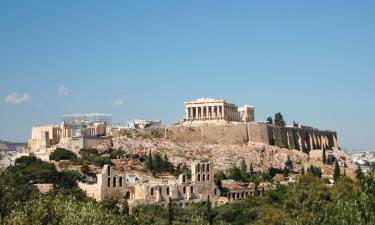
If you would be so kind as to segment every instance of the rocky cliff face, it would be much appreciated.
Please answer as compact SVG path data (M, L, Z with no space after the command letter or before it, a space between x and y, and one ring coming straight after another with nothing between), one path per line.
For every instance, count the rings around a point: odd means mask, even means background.
M325 169L332 169L322 164L322 150L312 150L309 154L296 150L287 149L256 142L248 142L246 131L246 126L242 125L230 126L225 126L214 126L186 127L174 126L176 127L149 129L151 128L129 130L119 136L105 138L97 148L104 151L110 148L117 149L122 149L129 154L148 155L150 151L159 153L167 156L170 161L175 164L180 163L186 163L188 166L193 161L197 159L208 159L212 160L218 170L224 170L229 168L234 165L239 165L243 159L248 166L252 164L255 171L265 171L272 167L280 169L284 168L288 161L292 171L299 172L303 166L306 168L312 165ZM346 156L344 152L335 150L337 151L327 151L327 154L334 155L342 164L351 165L350 157Z
M114 149L122 149L130 154L148 155L150 151L153 152L158 152L163 155L167 155L170 161L175 164L180 163L186 163L188 166L193 160L200 159L211 159L218 170L224 170L234 165L239 165L243 159L248 165L252 164L255 170L266 170L271 167L283 169L286 162L291 161L291 165L293 171L297 172L304 166L308 166L311 164L319 163L319 157L311 158L308 154L295 150L286 149L259 143L235 144L211 144L178 142L163 138L146 138L140 137L134 138L130 138L126 136L111 137L111 141L106 141L107 146L102 144L102 148L111 147Z

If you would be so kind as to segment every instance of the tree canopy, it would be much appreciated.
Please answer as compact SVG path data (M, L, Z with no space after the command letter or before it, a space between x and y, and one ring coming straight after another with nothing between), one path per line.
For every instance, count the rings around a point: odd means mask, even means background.
M60 161L61 160L72 160L77 158L76 154L70 151L63 148L57 148L49 155L50 160Z
M0 224L64 224L126 224L138 225L165 224L205 224L240 225L244 224L299 225L315 225L326 224L339 225L343 224L352 225L374 225L375 217L374 211L375 205L375 168L365 174L361 173L357 182L345 176L338 176L333 187L328 187L325 182L318 176L319 170L314 167L310 167L305 175L301 175L297 182L288 186L277 186L275 190L270 190L261 195L252 196L213 208L210 203L212 198L208 197L200 203L192 203L184 208L179 207L171 198L166 208L156 205L138 205L132 209L132 213L128 214L128 208L127 201L119 202L110 198L106 198L100 203L86 197L67 181L75 180L73 173L60 173L54 170L53 164L40 161L34 157L25 157L17 160L15 165L0 171ZM29 182L37 178L43 180L50 179L54 182L55 188L47 194L39 194L34 185ZM241 175L241 168L232 168L235 173ZM51 178L49 170L60 175ZM225 173L219 173L216 178L225 178Z
M275 116L274 121L275 125L281 126L285 126L286 124L283 117L282 113L279 112L275 114Z

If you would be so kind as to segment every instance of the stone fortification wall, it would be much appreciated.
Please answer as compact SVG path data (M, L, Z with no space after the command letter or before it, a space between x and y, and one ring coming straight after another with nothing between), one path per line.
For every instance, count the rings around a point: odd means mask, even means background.
M175 126L166 128L166 137L175 141L185 143L193 142L213 144L225 143L226 144L240 144L247 143L249 140L248 134L247 125L243 123L235 125L210 125L206 124L199 126L190 127L180 126Z
M99 145L104 141L106 140L101 137L80 137L76 138L71 138L61 139L57 146L58 147L67 149L72 151L77 154L78 154L80 149L85 148L97 147Z
M308 152L314 149L329 149L338 148L336 131L324 131L307 127L283 127L262 123L236 123L238 124L215 125L187 126L172 126L165 129L165 137L174 141L184 143L195 143L218 144L245 144L249 142L256 142L299 150L301 151Z

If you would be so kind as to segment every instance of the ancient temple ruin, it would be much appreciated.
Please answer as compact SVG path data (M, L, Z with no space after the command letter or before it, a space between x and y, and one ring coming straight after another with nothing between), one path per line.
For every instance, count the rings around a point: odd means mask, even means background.
M249 122L254 121L254 107L252 106L246 105L240 108L236 105L232 103L227 102L224 100L219 100L205 97L192 101L185 102L185 121L189 123L204 123L211 122L215 123L232 122Z

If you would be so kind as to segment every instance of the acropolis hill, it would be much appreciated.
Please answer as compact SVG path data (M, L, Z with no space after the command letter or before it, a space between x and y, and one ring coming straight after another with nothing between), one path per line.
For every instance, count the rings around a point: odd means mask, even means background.
M248 105L241 107L227 101L207 98L202 98L185 102L185 118L173 125L167 126L162 126L159 120L134 120L126 127L110 127L110 114L74 114L65 116L60 126L50 125L32 128L32 133L27 154L33 154L46 161L50 161L49 155L57 148L63 148L71 151L80 156L82 149L96 148L102 156L121 149L129 156L111 160L112 168L90 165L90 170L96 173L98 178L97 184L90 184L80 183L80 187L89 195L99 200L109 195L128 195L131 204L157 202L163 205L168 197L159 196L155 200L152 194L155 187L161 187L162 180L154 178L141 170L142 160L152 153L159 153L167 158L174 165L186 165L198 173L193 176L200 174L198 168L203 163L212 168L210 173L201 176L213 176L214 172L224 171L242 162L253 167L255 171L266 171L271 168L282 170L287 164L290 171L296 173L311 166L322 168L323 176L331 179L333 167L322 163L322 150L326 151L327 157L338 161L341 166L347 166L346 172L349 176L356 168L345 153L339 150L336 132L298 125L292 126L280 126L264 122L256 122L254 115L255 107ZM235 199L230 197L233 193L237 196L230 188L225 191L218 192L211 180L206 180L204 185L200 183L202 178L194 177L195 181L190 181L192 190L199 190L200 195L177 198L184 205L190 201L196 201L204 199L206 195L219 196L212 199L214 203L219 204ZM177 186L182 188L184 183L181 176L179 181L171 179L168 185L163 184L168 192ZM239 194L243 196L253 192L247 187L238 187ZM64 163L63 167L78 170L74 165ZM122 177L133 180L131 184L126 183ZM121 179L115 178L112 185L112 175ZM58 166L62 166L60 162L53 162ZM140 194L144 192L150 193L146 195ZM121 188L117 185L121 182Z

